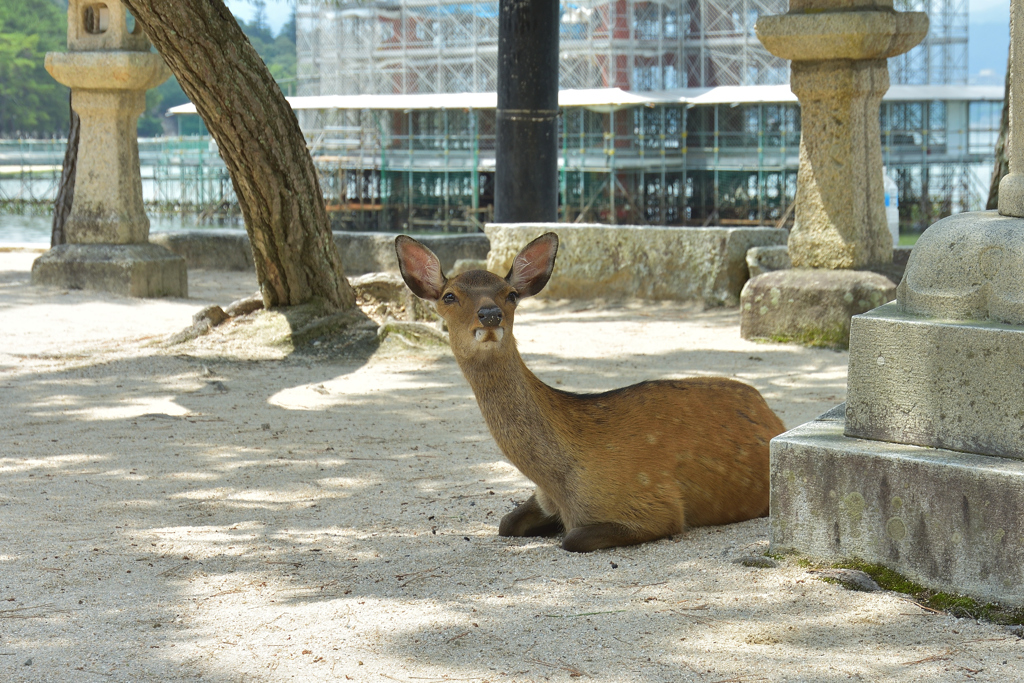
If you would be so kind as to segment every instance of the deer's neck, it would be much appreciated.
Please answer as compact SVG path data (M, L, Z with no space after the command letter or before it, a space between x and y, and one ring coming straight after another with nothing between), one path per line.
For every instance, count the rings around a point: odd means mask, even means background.
M551 494L558 496L557 492L550 489L565 478L566 471L571 465L571 460L558 436L554 421L558 418L557 407L558 392L540 381L525 365L513 344L508 351L481 363L469 362L459 358L459 364L473 390L484 418L495 440L507 458L528 477Z

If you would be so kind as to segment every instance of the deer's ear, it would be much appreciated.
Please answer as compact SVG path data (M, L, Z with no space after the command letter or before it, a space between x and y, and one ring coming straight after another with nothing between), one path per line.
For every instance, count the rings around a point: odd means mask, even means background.
M557 235L552 231L537 238L524 247L516 257L510 270L505 280L516 289L521 297L531 296L540 292L547 283L551 275L554 265L559 242Z
M443 275L440 263L436 255L421 243L405 235L398 235L395 244L400 270L404 280L415 295L431 301L437 301L440 297L447 280Z

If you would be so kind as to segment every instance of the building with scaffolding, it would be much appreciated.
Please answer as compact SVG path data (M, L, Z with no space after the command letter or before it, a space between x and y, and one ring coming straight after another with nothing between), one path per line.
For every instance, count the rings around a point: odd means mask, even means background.
M759 15L786 12L787 0L579 0L563 2L560 29L560 221L679 225L785 224L795 195L800 133L800 108L788 87L788 64L764 51L753 31ZM339 228L389 230L475 230L490 218L493 199L495 93L497 66L498 4L492 0L404 0L374 1L300 0L297 4L298 96L290 98L318 166L325 198ZM896 0L897 9L929 12L931 31L919 47L890 61L891 87L881 106L883 159L900 192L900 216L904 228L919 228L948 213L983 208L1001 112L1002 87L967 86L967 0ZM230 213L234 196L222 162L209 138L141 144L145 196L150 206L207 215ZM53 189L60 161L55 149L45 160L0 163L0 204ZM195 113L188 104L171 111L181 114Z
M331 95L493 92L497 87L498 2L492 0L298 0L296 26L299 95ZM753 32L758 16L786 13L788 0L563 0L560 29L560 89L618 88L636 92L731 85L772 85L788 83L788 63L766 52ZM895 0L896 10L928 12L932 26L928 35L919 47L889 61L892 84L946 85L967 83L967 0Z
M789 63L768 54L753 31L759 15L785 13L787 0L563 0L560 30L560 220L682 225L783 223L795 195L800 126L799 106L788 89ZM372 1L299 0L297 7L298 97L292 100L321 172L326 197L341 226L364 229L472 229L488 219L493 196L494 102L497 69L498 3L492 0L406 0ZM883 156L901 192L901 220L906 226L925 225L938 216L979 207L985 196L1002 90L967 86L967 0L895 0L897 10L928 12L932 26L921 45L889 62L893 88L882 105Z

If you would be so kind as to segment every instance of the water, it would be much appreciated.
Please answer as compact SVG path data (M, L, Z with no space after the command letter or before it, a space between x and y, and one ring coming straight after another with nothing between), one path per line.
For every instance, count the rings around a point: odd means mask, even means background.
M8 243L20 243L49 245L51 237L52 215L25 215L0 213L0 244ZM225 227L242 228L240 221L225 224L207 223L199 224L192 217L150 215L150 233L169 232L185 230L221 228Z

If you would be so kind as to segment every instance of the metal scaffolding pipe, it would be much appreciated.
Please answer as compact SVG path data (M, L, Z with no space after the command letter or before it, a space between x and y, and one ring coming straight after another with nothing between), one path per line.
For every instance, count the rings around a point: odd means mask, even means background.
M500 0L499 13L494 222L557 222L558 175L557 170L558 148L557 126L559 65L559 2L555 0Z

